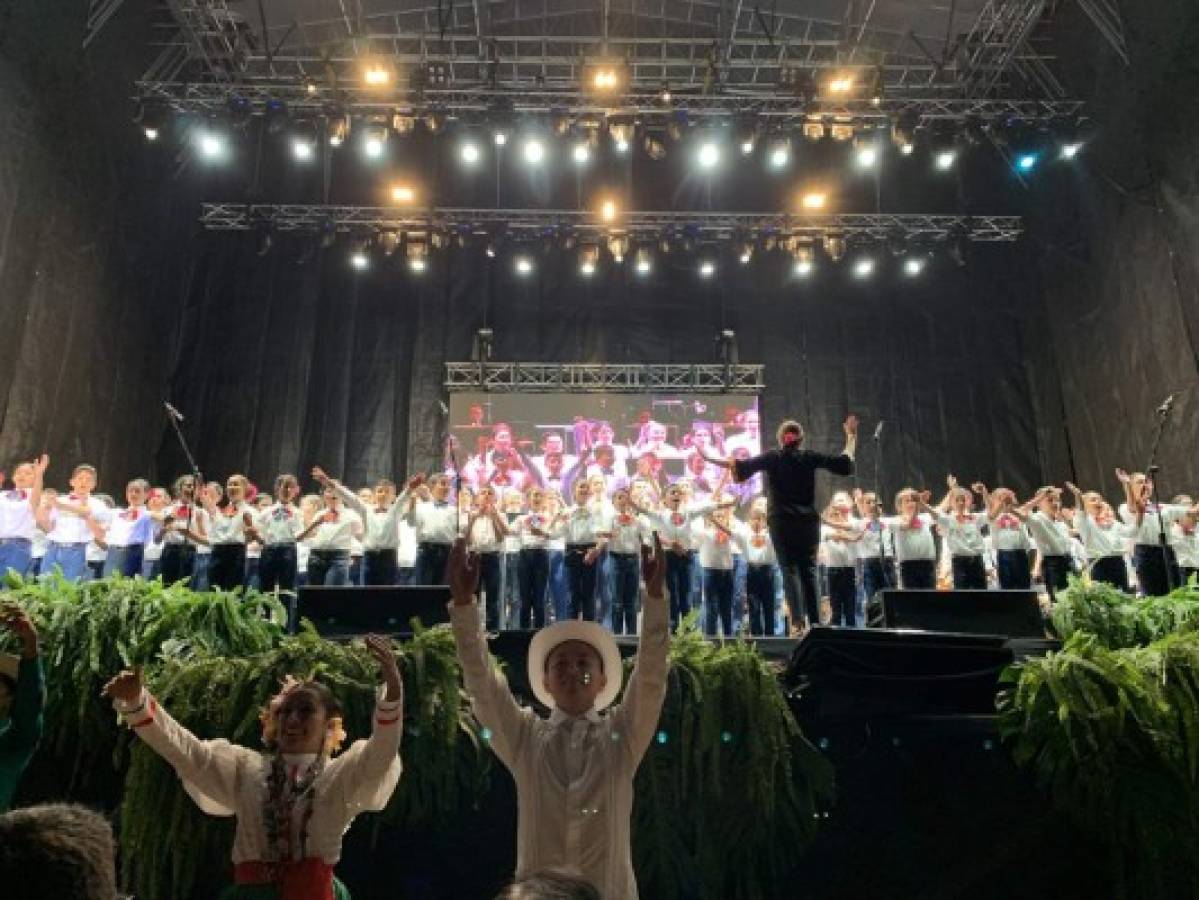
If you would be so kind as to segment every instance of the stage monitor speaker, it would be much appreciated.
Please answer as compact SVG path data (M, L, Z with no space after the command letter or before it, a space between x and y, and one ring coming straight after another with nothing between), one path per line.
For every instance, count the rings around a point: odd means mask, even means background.
M876 597L878 615L872 616L871 624L894 629L914 629L935 632L981 635L999 635L1014 638L1045 638L1045 627L1038 599L1034 592L1018 590L882 590Z
M449 586L306 586L299 589L298 596L291 608L289 619L289 631L294 634L297 630L301 619L308 619L322 636L347 638L370 633L393 634L412 634L412 622L415 618L425 627L448 622Z

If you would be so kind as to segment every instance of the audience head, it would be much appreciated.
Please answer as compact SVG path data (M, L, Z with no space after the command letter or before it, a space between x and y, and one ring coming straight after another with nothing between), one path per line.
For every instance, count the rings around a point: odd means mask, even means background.
M527 876L511 883L495 900L601 900L601 894L592 884L577 876L552 869Z
M0 816L0 884L4 884L6 900L116 900L115 846L110 825L101 814L80 806L61 804L48 804L15 810Z

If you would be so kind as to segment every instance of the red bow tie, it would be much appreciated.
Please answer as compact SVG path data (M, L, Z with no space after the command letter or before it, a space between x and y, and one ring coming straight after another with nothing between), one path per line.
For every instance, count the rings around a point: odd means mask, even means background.
M189 516L190 510L187 505L183 505L177 507L174 513L174 518L186 518Z
M285 518L289 518L293 515L291 509L287 507L276 507L273 517L274 519L279 520Z
M729 538L728 534L722 531L718 531L716 535L716 542L719 544L724 544L728 543Z
M1002 515L997 521L997 525L1002 529L1014 529L1018 527L1019 523L1015 517L1010 515Z
M766 546L766 540L764 536L759 535L755 535L752 539L751 543L755 548L761 548Z
M672 523L676 526L680 526L684 523L685 519L683 515L679 513L674 513L671 517Z
M618 518L618 523L623 526L630 526L633 522L633 518L629 515L625 514L621 514Z
M15 489L9 492L11 498L17 500L25 500L28 496L28 492L23 489Z
M324 513L323 520L328 523L337 523L339 516L337 511L329 510Z
M923 523L918 517L913 517L909 522L907 528L914 530L919 530L923 528Z
M129 508L121 514L124 519L128 521L136 521L139 517L140 514L138 509L134 508Z

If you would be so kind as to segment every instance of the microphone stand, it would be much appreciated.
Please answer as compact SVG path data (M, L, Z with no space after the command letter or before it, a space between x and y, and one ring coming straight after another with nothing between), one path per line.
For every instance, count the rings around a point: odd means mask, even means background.
M203 482L201 472L180 427L181 418L176 415L167 404L166 413L189 465L194 479L194 486L192 502L187 505L188 515L186 526L187 532L191 532L195 505L200 501L200 493L203 489ZM189 539L185 533L185 544Z
M1169 561L1169 548L1167 532L1161 507L1159 485L1157 477L1160 467L1156 463L1156 458L1165 427L1173 407L1173 396L1157 409L1158 419L1145 472L1151 487L1148 495L1154 503L1154 510L1158 523L1159 541L1168 590L1172 591L1176 588L1173 569Z
M886 543L886 530L881 521L885 494L881 480L882 438L882 422L872 437L875 444L874 471L874 481L879 512L879 526L880 554L884 584L888 589L893 587L892 574L889 564ZM866 598L868 603L870 598Z

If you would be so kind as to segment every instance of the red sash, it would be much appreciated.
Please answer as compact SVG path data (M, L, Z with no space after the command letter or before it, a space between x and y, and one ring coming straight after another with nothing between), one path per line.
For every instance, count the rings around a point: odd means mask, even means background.
M238 863L234 866L234 882L239 885L277 884L279 900L333 900L333 867L322 860L314 858L306 858L299 861L276 863L253 861Z

